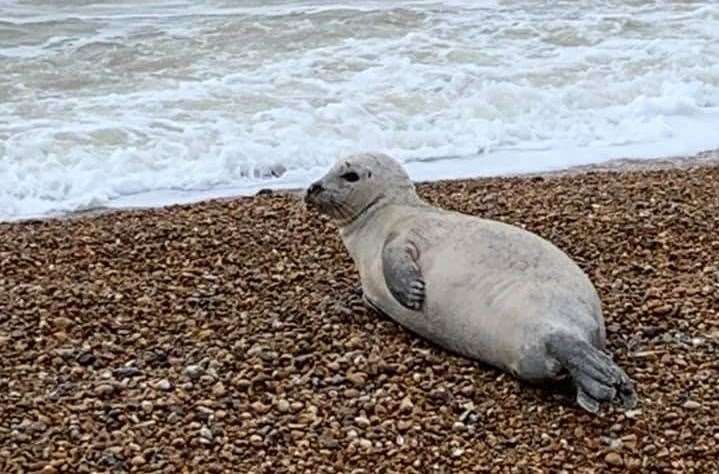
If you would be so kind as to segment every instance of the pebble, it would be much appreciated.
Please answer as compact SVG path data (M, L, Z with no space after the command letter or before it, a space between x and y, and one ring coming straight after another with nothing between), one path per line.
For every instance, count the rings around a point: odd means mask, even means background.
M348 373L346 377L352 384L358 387L365 385L366 381L366 375L360 372L355 372L353 373Z
M144 465L146 462L144 456L140 455L135 455L131 460L131 464L134 466L138 467Z
M359 445L364 449L368 449L372 448L372 444L370 440L362 438L363 439L359 439Z
M282 413L286 413L290 411L291 407L289 402L285 399L279 399L277 403L277 409Z
M261 414L265 414L269 412L271 408L270 406L258 401L251 404L251 407L256 413Z
M154 407L152 402L147 400L145 400L141 402L141 409L146 413L150 413L152 412Z
M208 428L208 427L204 426L200 429L199 433L200 437L210 440L214 438L212 431Z
M414 405L410 398L406 397L401 401L399 409L400 413L406 414L412 412Z
M605 457L605 461L609 464L613 466L621 466L624 464L623 459L621 455L615 452L608 452Z
M698 409L702 407L701 403L697 402L693 400L688 400L681 406L686 409L693 410Z
M216 397L221 397L225 396L226 392L227 392L225 387L223 383L219 382L213 386L212 391L213 395L218 396Z
M455 432L460 433L466 431L467 431L467 427L464 423L460 422L455 422L452 426L452 430Z
M78 358L78 362L80 365L87 366L94 364L96 361L96 356L91 352L83 352Z
M154 388L164 391L169 391L172 389L172 385L170 381L166 379L163 379L155 383Z
M399 420L397 424L397 429L402 432L406 432L408 430L412 427L412 422L409 420Z
M184 374L188 376L190 379L195 380L199 379L203 374L203 371L200 365L189 365L183 370Z
M68 318L61 316L54 319L55 326L60 329L64 330L68 328L73 325L73 321Z
M119 379L123 378L132 377L138 376L142 374L141 370L135 367L122 367L113 370L113 376Z
M100 384L95 387L95 393L99 396L108 396L112 395L115 391L116 390L114 386L110 384Z
M355 418L355 421L359 427L365 428L370 426L370 421L367 417L363 416L359 416Z

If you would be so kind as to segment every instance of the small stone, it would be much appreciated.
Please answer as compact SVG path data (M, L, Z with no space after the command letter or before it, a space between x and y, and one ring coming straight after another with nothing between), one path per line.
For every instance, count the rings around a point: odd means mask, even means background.
M406 397L401 401L399 409L400 413L402 413L406 414L412 412L414 405L410 398Z
M101 384L95 387L95 391L96 395L101 396L108 396L112 395L115 391L115 387L113 385L109 384Z
M400 420L397 424L397 429L402 432L405 432L409 430L412 426L412 422L407 420Z
M200 430L199 434L201 438L207 439L210 440L214 438L213 434L210 429L205 426L203 426Z
M183 370L184 374L190 378L190 379L195 380L199 379L203 374L203 372L202 368L198 365L189 365Z
M356 398L360 396L360 392L357 390L353 388L349 388L344 391L344 396L347 398Z
M119 379L124 378L132 377L141 375L142 371L135 367L123 367L112 370L113 376Z
M166 379L163 379L159 381L153 386L157 389L164 391L169 391L173 388L171 382Z
M467 431L467 428L465 424L461 422L455 422L452 427L453 431L459 433Z
M152 412L154 407L152 402L147 400L145 400L141 402L141 409L146 413L150 413Z
M256 446L262 445L263 441L263 439L260 435L254 434L250 436L250 443Z
M359 444L362 448L367 449L368 449L372 448L372 444L371 441L363 438L359 440Z
M41 469L40 474L54 474L58 472L56 468L53 466L49 464L45 466L44 466L42 470Z
M701 404L693 400L687 400L682 406L684 407L682 408L693 410L701 408L702 406Z
M370 422L368 418L364 416L359 416L355 418L355 421L359 427L365 428L370 426Z
M213 395L214 395L218 397L223 397L226 393L226 389L223 383L219 382L213 386L212 391Z
M96 356L91 352L87 351L81 354L77 359L79 364L85 366L89 366L94 364L96 360Z
M55 318L54 323L57 328L64 330L71 326L73 323L73 321L66 317L61 316L57 318Z
M365 385L366 381L366 375L363 373L359 372L356 372L352 373L348 373L346 377L352 384L358 387Z
M260 414L265 414L270 411L271 407L258 401L251 404L251 408L257 413Z
M333 438L328 436L322 436L324 437L320 437L319 442L322 447L332 449L336 449L339 445L339 444L336 439Z
M290 405L288 401L284 399L280 399L277 403L277 408L281 413L285 413L289 412L291 408Z
M144 465L146 461L144 457L145 456L139 455L132 457L131 464L134 466L140 466Z
M605 461L609 464L613 466L622 466L624 463L622 458L621 455L615 452L609 452L605 457Z

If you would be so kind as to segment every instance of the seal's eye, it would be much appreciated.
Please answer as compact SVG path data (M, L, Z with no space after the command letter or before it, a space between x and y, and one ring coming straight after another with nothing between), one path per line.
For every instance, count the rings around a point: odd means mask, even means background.
M355 182L359 180L359 175L355 172L351 171L346 173L345 173L340 176L343 179L349 182Z

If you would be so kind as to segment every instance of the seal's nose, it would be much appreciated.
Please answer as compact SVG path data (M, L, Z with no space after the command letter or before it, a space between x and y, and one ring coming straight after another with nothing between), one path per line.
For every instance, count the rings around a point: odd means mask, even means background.
M323 189L322 185L318 182L316 182L311 184L307 191L307 196L312 196L320 193Z
M313 197L317 195L324 189L322 185L318 182L315 182L311 184L307 190L305 197L305 202L309 204L310 204Z

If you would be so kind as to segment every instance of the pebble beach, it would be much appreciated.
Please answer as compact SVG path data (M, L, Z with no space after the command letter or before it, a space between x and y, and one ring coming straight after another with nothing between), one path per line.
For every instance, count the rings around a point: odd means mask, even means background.
M296 194L275 192L252 197L0 225L0 473L179 472L249 473L652 472L711 473L719 470L719 166L686 164L669 168L606 169L567 174L446 181L419 184L419 194L436 205L524 227L548 239L572 256L590 276L603 300L609 351L636 383L640 404L632 412L605 406L597 417L579 409L569 387L540 388L526 385L490 367L449 354L363 306L356 273L332 223L306 210Z

